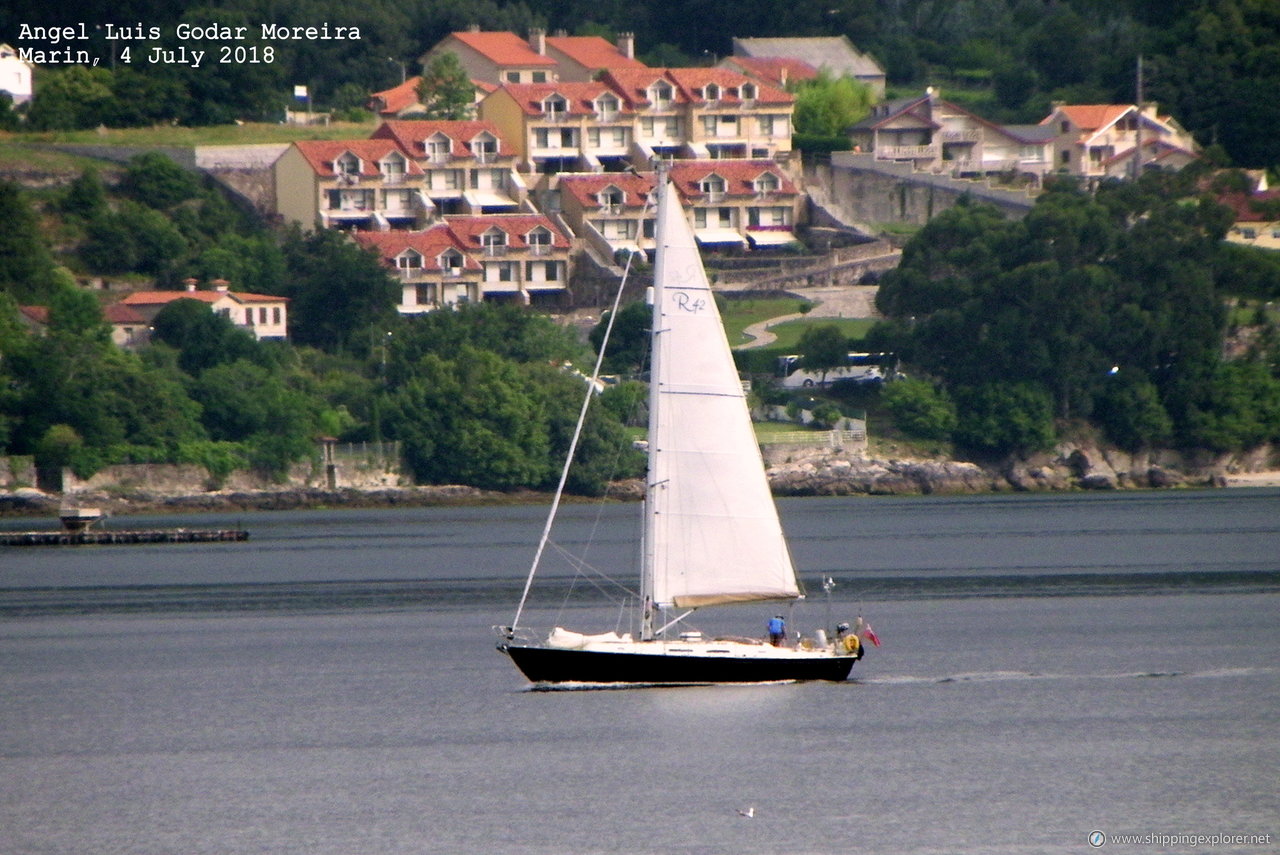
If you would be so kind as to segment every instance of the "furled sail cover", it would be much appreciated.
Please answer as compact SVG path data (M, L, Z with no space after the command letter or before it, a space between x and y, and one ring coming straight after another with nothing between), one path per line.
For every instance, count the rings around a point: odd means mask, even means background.
M769 488L742 387L691 229L668 182L658 190L667 197L659 207L658 237L661 242L655 274L650 432L650 482L646 535L654 601L660 605L688 607L760 600L790 599L799 596L796 576Z

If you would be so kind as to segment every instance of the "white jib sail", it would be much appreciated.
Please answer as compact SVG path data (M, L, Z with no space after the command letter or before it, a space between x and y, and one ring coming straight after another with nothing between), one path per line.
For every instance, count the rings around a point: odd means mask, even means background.
M664 173L659 175L658 247L655 277L649 440L649 494L646 517L646 542L653 601L662 606L690 607L759 600L787 599L800 596L796 576L769 487L746 400L692 231Z

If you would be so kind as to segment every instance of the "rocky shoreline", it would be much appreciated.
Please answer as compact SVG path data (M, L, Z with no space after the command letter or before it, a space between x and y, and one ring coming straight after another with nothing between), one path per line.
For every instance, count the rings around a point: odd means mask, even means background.
M1268 467L1274 459L1270 448L1242 457L1187 456L1168 451L1131 454L1087 444L1062 443L1052 451L1032 457L979 462L938 459L875 459L860 451L818 447L791 447L769 453L769 478L776 496L924 495L1247 486L1280 487L1280 471ZM147 513L241 512L269 510L406 507L547 503L548 495L532 491L498 492L457 485L438 486L321 489L314 487L215 491L190 494L114 490L109 492L86 491L60 496L26 488L0 494L0 517L55 517L60 507L70 503L96 507L113 516ZM617 500L639 500L643 487L637 480L615 484L609 496Z

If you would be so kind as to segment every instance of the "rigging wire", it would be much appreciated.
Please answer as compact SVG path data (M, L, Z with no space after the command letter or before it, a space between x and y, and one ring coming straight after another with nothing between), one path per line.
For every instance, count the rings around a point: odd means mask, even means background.
M616 319L622 295L628 280L635 253L629 253L596 359L592 374L585 393L579 415L545 525L534 556L511 627L511 631L518 627L536 573L547 545L585 421L587 410L594 395L607 345Z

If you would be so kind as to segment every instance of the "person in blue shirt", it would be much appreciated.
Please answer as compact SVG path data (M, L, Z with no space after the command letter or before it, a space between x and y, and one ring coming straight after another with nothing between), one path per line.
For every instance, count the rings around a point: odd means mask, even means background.
M780 646L786 638L785 620L782 615L777 615L768 621L768 631L770 643L774 646Z

